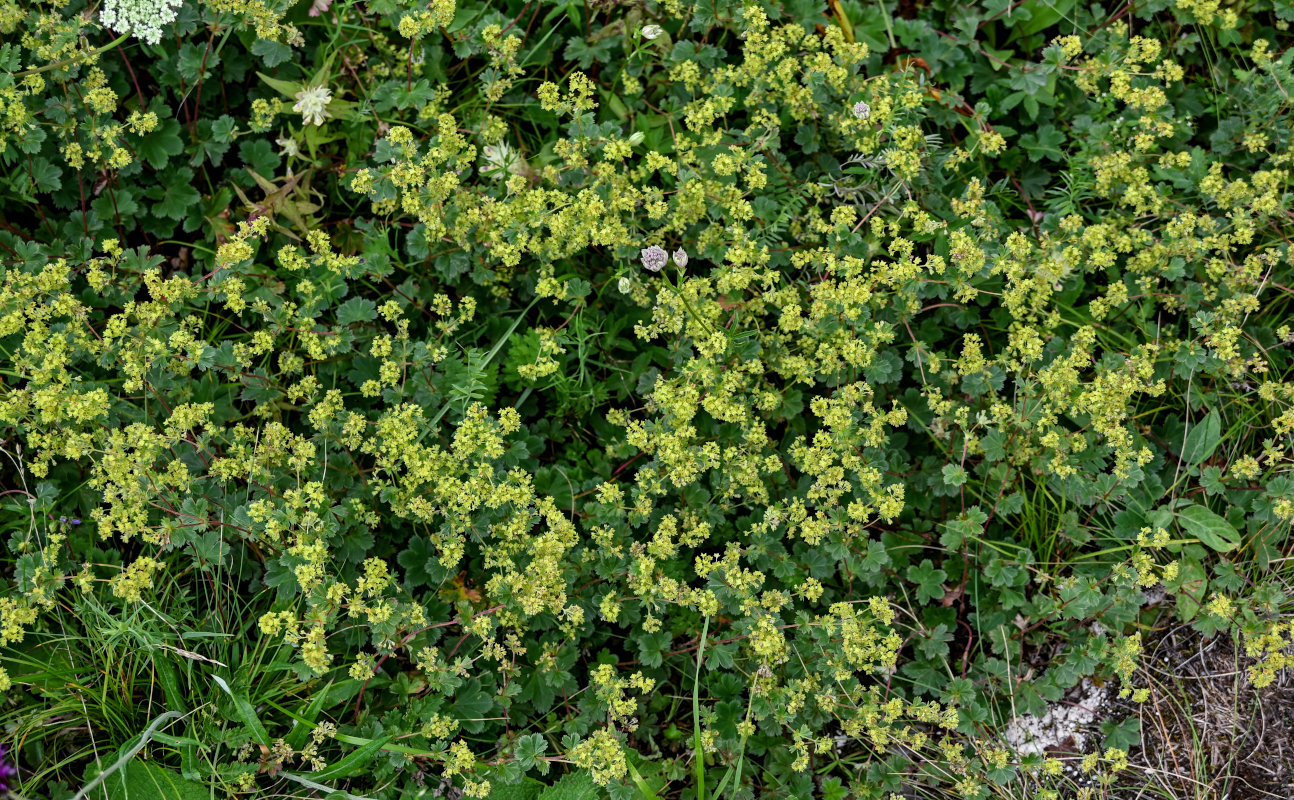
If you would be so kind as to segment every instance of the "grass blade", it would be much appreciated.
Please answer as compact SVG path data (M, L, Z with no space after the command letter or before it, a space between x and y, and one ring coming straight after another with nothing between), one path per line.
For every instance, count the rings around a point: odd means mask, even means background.
M698 798L705 798L705 764L702 737L699 702L699 678L701 670L706 640L708 633L709 617L705 616L698 649L694 679L693 695L694 749L694 763Z

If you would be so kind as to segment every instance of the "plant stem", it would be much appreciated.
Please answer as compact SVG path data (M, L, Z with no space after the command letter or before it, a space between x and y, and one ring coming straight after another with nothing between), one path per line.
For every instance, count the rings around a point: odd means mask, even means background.
M711 335L715 332L711 325L702 317L694 309L681 290L681 272L679 287L675 287L667 276L664 281L667 286L678 296L688 314L698 321Z
M699 708L699 680L709 623L709 617L705 616L697 654L694 679L693 696L694 746L694 764L697 786L697 792L696 797L700 800L705 800L705 774L704 753L702 745L702 735Z
M103 46L41 67L24 70L14 74L15 79L41 73L68 65L77 62L82 62L90 57L99 55L116 47L126 40L130 34L124 33L116 39Z

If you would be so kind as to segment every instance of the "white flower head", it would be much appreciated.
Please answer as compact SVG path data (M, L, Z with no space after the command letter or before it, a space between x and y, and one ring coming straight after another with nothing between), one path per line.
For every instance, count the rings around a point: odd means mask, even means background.
M669 255L665 249L657 245L653 245L641 251L641 258L644 268L652 272L658 272L668 263Z
M304 89L295 95L296 102L292 109L302 114L303 124L323 125L324 121L331 116L326 108L333 98L330 91L326 86L320 85Z
M618 289L622 294L629 294L632 289L632 281L626 276L619 279L617 283Z
M688 262L688 255L684 249L680 246L673 254L673 259L678 268L685 268Z
M291 157L300 157L300 151L298 146L294 139L285 136L276 139L276 144L280 147L280 154Z
M855 117L861 120L866 120L870 118L871 112L870 105L864 101L861 100L854 104L852 111Z
M649 24L640 29L640 33L642 37L648 40L653 40L660 36L663 32L663 30L659 25Z
M482 148L482 157L483 163L480 169L481 174L496 179L504 178L506 174L524 174L526 167L525 160L521 153L504 142L500 142L496 144L486 145Z
M159 43L162 35L162 27L171 23L175 20L183 0L106 0L100 14L100 22L111 30L123 33L128 32L148 44L155 45Z

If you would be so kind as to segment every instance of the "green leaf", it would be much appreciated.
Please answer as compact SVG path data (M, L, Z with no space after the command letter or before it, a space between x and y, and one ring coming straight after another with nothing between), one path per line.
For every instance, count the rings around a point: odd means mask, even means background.
M302 91L305 87L300 83L291 82L273 78L257 71L258 76L265 83L288 99L295 100L298 93Z
M177 220L182 219L192 207L201 202L201 195L193 186L194 172L187 167L169 171L161 187L155 187L149 191L149 196L156 200L151 209L157 216Z
M108 777L104 783L109 800L209 800L209 790L201 784L186 780L175 773L151 762L137 759L130 762Z
M919 600L930 601L943 598L945 591L942 585L947 578L947 573L941 569L936 569L930 559L924 559L919 566L909 566L906 572L906 578L917 585L917 595Z
M1199 484L1205 491L1208 496L1215 496L1220 494L1226 489L1221 468L1214 466L1207 466L1202 469L1199 480Z
M236 693L225 680L217 675L211 676L220 687L233 701L235 712L239 721L246 725L256 742L265 746L270 747L270 739L265 728L259 720L245 690L241 688Z
M1185 438L1181 456L1182 461L1191 465L1198 464L1208 459L1217 447L1221 437L1221 424L1220 417L1217 411L1213 410L1202 420L1190 428Z
M1038 127L1035 132L1022 134L1018 141L1022 148L1037 160L1045 158L1056 161L1064 161L1064 154L1060 147L1064 142L1066 138L1064 133L1056 129L1054 125L1046 124Z
M326 780L345 777L353 774L365 765L391 740L392 736L388 735L369 742L353 751L339 761L321 770L311 773L311 778L315 780Z
M183 44L178 51L176 59L176 66L181 76L191 83L208 77L213 74L213 69L219 64L220 60L218 53L212 51L207 45Z
M1105 737L1102 743L1102 748L1114 748L1126 750L1139 745L1141 741L1140 721L1138 717L1132 716L1120 722L1109 720L1101 722L1101 731Z
M339 325L346 326L356 323L372 321L377 315L377 305L371 300L364 298L354 297L337 307L337 320Z
M314 722L318 717L328 697L329 691L332 685L331 680L328 685L317 691L301 713L300 718L284 739L296 750L301 749L305 742L307 736L314 726Z
M1012 28L1011 39L1038 33L1071 16L1076 0L1027 0L1010 12L1006 20L1009 24L1013 16L1019 20Z
M102 770L98 762L89 766L84 775L86 781L72 800L83 800L102 783L108 792L111 782L128 780L122 773L129 765L134 756L150 742L162 726L174 720L181 719L183 715L177 711L168 711L157 716L144 731L132 738L117 753L115 760Z
M44 129L38 126L36 126L24 131L20 131L15 138L10 141L15 141L19 150L27 154L34 154L39 152L41 148L41 144L46 140L47 136Z
M1179 562L1178 574L1170 581L1165 581L1165 588L1176 597L1176 607L1180 618L1187 623L1197 615L1208 587L1207 575L1199 562L1192 558L1181 558Z
M45 158L40 157L30 159L29 170L31 180L36 192L47 193L59 190L62 186L62 171L61 167Z
M252 54L258 56L267 67L275 67L290 60L293 54L290 46L285 44L265 39L258 38L252 45L250 49Z
M627 758L626 764L631 779L638 791L638 797L642 800L659 800L659 796L635 765L632 758Z
M179 123L171 118L162 118L156 128L142 136L137 146L138 153L155 169L163 169L170 157L180 154L183 150L183 144L180 134L182 129Z
M281 158L271 143L266 139L246 140L239 145L239 155L245 165L252 171L261 175L270 176L274 175L281 163Z
M850 795L847 789L839 778L833 776L823 780L821 788L821 797L825 800L843 800Z
M515 747L515 755L522 769L529 770L536 767L539 758L547 749L547 743L541 734L529 734L518 738Z
M533 800L543 791L547 788L543 783L532 778L527 778L518 784L506 785L492 782L492 789L486 800Z
M21 67L21 52L15 44L7 43L0 46L0 71L11 72L17 72Z
M965 470L962 466L955 464L947 464L942 469L943 482L947 485L954 486L960 486L966 483L967 478L967 474Z
M478 732L484 728L483 718L488 715L495 705L494 697L488 692L482 689L479 680L473 679L456 693L452 712L462 726L470 732Z
M155 732L152 738L157 741L170 745L178 747L194 747L201 746L201 742L191 737L181 736L177 736L160 732Z
M426 537L418 537L409 540L408 547L397 555L397 562L405 571L405 581L412 589L422 585L436 586L445 578L447 571L441 563L438 550Z
M538 800L601 800L599 792L589 773L584 771L568 774L555 784L547 788L538 796Z
M1201 506L1191 504L1177 511L1177 518L1182 528L1207 546L1218 552L1227 552L1237 547L1241 539L1240 533L1222 517Z
M233 141L237 134L237 120L229 115L223 114L211 122L211 135L217 142L224 143L228 143Z
M333 789L310 778L287 771L279 772L279 776L293 781L321 793L332 800L374 800L365 796Z

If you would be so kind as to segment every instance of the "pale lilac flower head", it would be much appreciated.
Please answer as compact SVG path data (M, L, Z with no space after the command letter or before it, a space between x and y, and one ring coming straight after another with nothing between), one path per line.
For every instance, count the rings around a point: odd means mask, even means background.
M641 251L641 257L643 266L648 270L654 272L658 272L668 263L669 257L665 249L657 245L653 245Z
M861 120L866 120L870 118L871 113L871 109L868 103L861 100L854 104L852 111L855 117Z
M685 268L688 262L688 255L684 249L680 246L673 254L673 259L678 268L682 269Z

